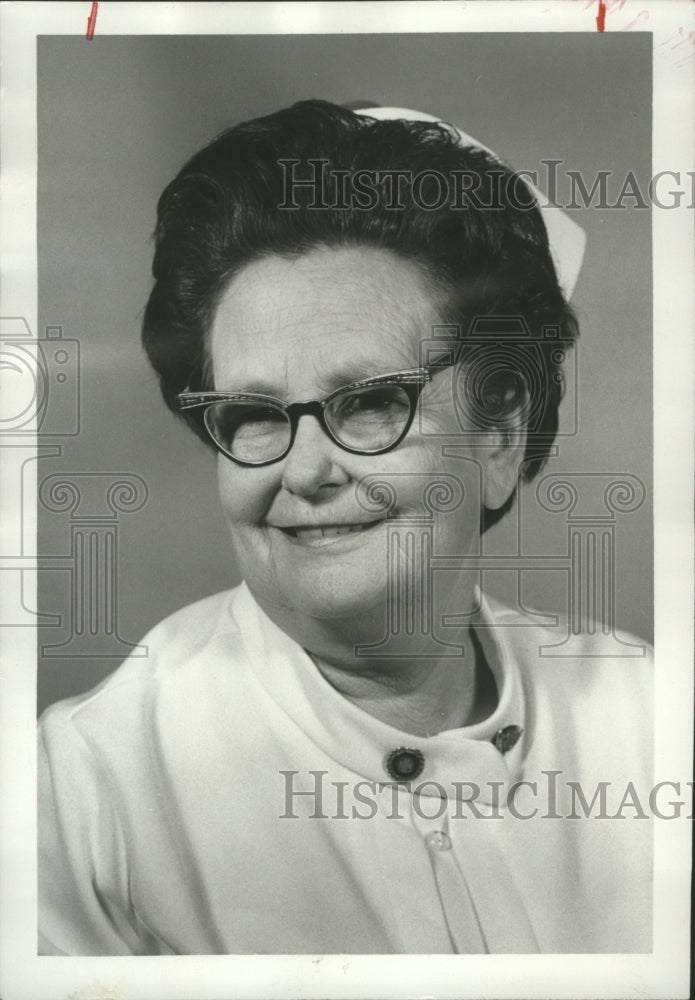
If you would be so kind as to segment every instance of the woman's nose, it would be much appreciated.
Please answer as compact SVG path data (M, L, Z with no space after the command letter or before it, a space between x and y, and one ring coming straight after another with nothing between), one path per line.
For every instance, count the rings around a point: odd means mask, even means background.
M292 448L284 460L282 475L283 486L291 493L308 498L324 489L344 485L350 478L343 466L341 456L348 456L324 432L315 416L304 414L299 419Z

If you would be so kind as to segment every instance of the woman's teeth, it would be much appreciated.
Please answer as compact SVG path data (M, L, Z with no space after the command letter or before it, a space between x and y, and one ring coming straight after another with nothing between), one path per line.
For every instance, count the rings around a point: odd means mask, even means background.
M370 523L347 525L339 525L322 527L300 528L293 529L294 535L301 540L312 540L320 538L328 538L355 532L359 532L373 526L375 522Z

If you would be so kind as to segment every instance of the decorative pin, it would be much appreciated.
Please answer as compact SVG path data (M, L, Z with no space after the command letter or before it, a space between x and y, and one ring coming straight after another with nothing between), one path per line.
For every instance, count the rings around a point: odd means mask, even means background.
M509 725L499 730L491 740L493 744L500 753L504 755L516 745L524 730L517 725Z

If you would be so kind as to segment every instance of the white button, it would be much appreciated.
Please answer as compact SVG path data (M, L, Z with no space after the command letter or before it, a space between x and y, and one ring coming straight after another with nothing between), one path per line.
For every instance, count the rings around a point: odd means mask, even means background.
M449 837L444 831L435 831L430 833L425 837L425 841L430 849L440 851L449 850L452 845Z

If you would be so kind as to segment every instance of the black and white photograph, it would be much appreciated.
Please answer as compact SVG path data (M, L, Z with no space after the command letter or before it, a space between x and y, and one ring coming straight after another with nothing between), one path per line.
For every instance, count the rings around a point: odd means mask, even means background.
M2 11L4 175L2 354L2 648L4 796L0 850L7 903L1 942L6 1000L42 997L629 997L688 996L692 797L693 59L695 24L689 3L476 1L472 3L6 4Z

